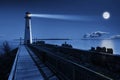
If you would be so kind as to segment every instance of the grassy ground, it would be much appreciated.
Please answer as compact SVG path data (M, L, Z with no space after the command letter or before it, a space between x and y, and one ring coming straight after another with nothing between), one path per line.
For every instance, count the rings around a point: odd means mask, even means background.
M8 80L8 77L10 72L15 58L18 48L15 49L6 54L2 55L0 55L0 80Z

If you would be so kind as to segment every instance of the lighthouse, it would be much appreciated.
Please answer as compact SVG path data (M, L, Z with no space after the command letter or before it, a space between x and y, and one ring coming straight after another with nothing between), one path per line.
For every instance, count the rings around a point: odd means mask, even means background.
M24 40L24 44L28 45L26 44L32 44L32 38L31 25L31 20L30 13L28 12L26 12L25 19L25 29Z

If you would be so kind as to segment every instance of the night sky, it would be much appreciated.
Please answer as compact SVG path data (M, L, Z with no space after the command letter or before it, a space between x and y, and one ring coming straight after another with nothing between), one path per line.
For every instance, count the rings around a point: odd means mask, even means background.
M25 19L24 21L25 12L28 11L34 14L47 14L70 15L75 15L79 16L84 20L63 20L55 19L37 18L32 18L32 30L33 38L63 38L80 39L82 38L84 34L99 31L106 32L110 33L108 35L108 37L115 35L120 35L120 0L0 0L0 40L8 40L17 39L20 37L24 37ZM104 12L107 11L110 13L111 17L107 20L105 20L102 16L103 12Z

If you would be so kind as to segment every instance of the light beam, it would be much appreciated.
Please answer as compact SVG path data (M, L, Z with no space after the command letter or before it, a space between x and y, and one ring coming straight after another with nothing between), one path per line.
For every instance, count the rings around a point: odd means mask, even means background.
M83 16L73 15L63 15L49 14L31 14L28 16L33 17L38 17L42 18L55 19L62 20L66 20L79 21L86 21L90 20L87 16Z

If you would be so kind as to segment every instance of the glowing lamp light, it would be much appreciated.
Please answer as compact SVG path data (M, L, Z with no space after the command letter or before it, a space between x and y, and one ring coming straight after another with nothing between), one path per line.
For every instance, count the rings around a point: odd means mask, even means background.
M31 13L30 12L26 12L26 16L29 17L31 16Z
M32 14L27 14L28 17L32 16L30 15Z

